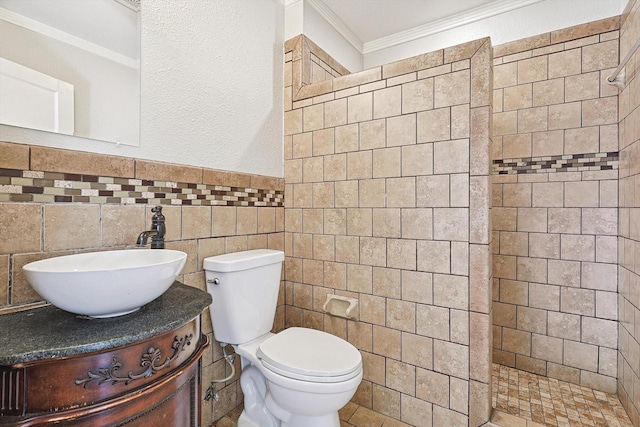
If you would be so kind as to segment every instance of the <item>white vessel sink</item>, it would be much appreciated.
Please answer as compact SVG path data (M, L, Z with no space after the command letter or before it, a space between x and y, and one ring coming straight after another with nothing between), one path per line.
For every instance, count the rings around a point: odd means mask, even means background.
M168 289L182 270L188 255L182 251L159 249L133 249L77 254L46 259L26 264L23 268L27 280L37 293L56 307L74 313L98 318L115 317L133 312L160 296Z

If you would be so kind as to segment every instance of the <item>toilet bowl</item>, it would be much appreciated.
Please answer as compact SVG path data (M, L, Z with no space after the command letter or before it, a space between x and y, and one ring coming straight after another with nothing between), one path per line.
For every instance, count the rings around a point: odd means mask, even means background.
M233 347L239 355L257 369L266 382L267 392L262 398L270 412L281 421L283 426L339 426L337 411L347 403L355 392L362 378L361 356L357 349L346 342L330 334L310 329L300 328L289 328L277 334L267 334L251 342ZM247 395L245 391L245 407L247 407ZM256 402L250 402L248 406L253 406Z
M238 427L340 427L338 411L351 399L362 379L362 361L360 353L354 346L338 337L318 330L293 327L275 334L271 333L280 282L280 276L284 255L281 251L265 250L253 250L205 258L204 263L208 290L214 298L210 308L214 336L218 342L232 345L242 361L241 385L244 395L244 410L238 422Z

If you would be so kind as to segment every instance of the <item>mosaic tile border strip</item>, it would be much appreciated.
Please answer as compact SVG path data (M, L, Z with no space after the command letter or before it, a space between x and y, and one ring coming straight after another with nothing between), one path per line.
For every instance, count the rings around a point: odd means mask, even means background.
M494 160L493 162L493 172L500 175L513 174L550 173L561 172L575 172L590 171L611 170L618 169L619 159L619 152L603 152L599 153L547 156Z
M159 180L148 180L39 171L0 168L0 202L78 203L123 204L145 204L207 206L253 206L280 207L284 206L284 195L283 191L189 183Z

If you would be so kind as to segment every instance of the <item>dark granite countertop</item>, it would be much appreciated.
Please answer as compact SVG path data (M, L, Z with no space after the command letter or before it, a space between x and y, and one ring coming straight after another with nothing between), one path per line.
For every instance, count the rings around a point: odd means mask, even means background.
M112 318L98 319L73 314L52 306L48 306L0 316L0 366L8 366L37 360L62 357L110 349L145 339L181 326L194 318L212 302L211 295L199 289L175 282L164 294L138 311L127 315Z

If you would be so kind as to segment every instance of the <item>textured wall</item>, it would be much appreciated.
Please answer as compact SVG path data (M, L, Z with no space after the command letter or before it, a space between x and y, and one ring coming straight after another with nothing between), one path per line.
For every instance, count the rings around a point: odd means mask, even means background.
M285 106L285 281L285 326L303 326L327 331L348 340L362 352L365 377L353 400L359 404L412 425L480 425L488 420L490 409L490 300L489 143L491 88L491 48L488 38L296 89L301 70L294 65L301 52L295 51L285 54L285 93L293 92ZM323 314L322 306L329 292L359 299L361 317L356 322Z
M604 82L618 62L618 16L495 47L494 77L493 216L494 244L494 362L609 392L616 392L617 338L617 264L618 90Z
M220 169L274 176L282 176L282 49L284 25L282 4L276 0L222 1L174 1L162 0L143 3L142 26L142 150L153 159ZM152 147L154 154L146 146Z

